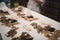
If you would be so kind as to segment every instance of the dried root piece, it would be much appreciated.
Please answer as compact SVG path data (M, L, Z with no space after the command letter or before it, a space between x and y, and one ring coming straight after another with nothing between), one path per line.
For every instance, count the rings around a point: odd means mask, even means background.
M32 30L28 27L24 26L22 27L28 31L30 31Z
M9 37L14 37L17 33L17 31L15 31L19 28L14 28L16 29L11 29L9 32L8 31L6 36Z
M39 18L35 18L31 15L29 16L24 16L23 18L26 20L30 21L37 20Z
M39 19L37 18L30 18L26 20L33 21Z

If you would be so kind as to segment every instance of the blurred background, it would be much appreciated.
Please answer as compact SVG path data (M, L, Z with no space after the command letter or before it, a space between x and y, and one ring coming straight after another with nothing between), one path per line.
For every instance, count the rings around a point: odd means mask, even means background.
M20 6L20 5L30 9L31 10L37 12L50 18L59 22L60 22L60 0L0 0L0 2L5 2L7 6L7 7L12 8L19 6Z

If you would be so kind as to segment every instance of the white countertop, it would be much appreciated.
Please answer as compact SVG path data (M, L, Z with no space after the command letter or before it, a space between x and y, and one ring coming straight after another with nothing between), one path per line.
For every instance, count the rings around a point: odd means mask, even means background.
M23 32L27 32L33 37L35 38L32 40L49 40L45 37L44 36L43 34L38 34L34 28L33 30L33 28L30 24L33 22L37 22L37 23L42 25L43 24L49 24L53 27L60 30L60 23L53 20L40 14L35 12L23 7L23 12L21 12L28 15L31 14L35 17L40 19L38 20L32 21L32 22L24 20L23 18L20 18L12 11L10 9L8 10L11 15L6 15L7 17L17 19L20 24L14 26L19 27L18 31L17 29L17 35L16 33L15 37L20 36L21 33ZM9 38L4 35L12 28L8 27L3 26L5 25L0 25L0 32L2 36L3 40L11 40L11 37L9 37ZM31 31L27 31L27 30L23 28L23 26L27 26L26 27L31 29ZM0 24L1 24L1 23L0 22Z

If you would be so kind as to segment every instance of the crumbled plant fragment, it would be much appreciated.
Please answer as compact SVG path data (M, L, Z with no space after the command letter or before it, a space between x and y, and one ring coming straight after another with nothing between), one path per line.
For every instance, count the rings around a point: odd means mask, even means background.
M51 28L47 31L54 32L55 30L55 28Z
M33 23L30 25L34 26L34 29L38 28L37 27L37 23Z
M17 31L15 31L19 28L14 28L16 29L11 29L9 32L8 31L6 36L9 37L14 37L17 33Z
M30 16L26 16L29 18L34 18L32 15Z
M32 38L31 35L26 32L22 32L21 36L20 36L22 40L33 40L33 36Z
M42 32L43 30L43 28L39 25L38 24L37 28L36 28L38 33Z

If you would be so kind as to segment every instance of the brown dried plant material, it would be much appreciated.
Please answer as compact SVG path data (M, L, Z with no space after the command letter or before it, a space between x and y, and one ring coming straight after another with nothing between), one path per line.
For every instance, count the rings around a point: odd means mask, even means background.
M24 14L17 13L18 16L22 18L26 15Z
M33 22L35 23L31 23L31 24L34 28L35 30L37 27L37 23Z
M1 10L0 11L0 15L9 15L9 13L7 11L5 12Z
M3 16L0 18L0 22L2 22L2 23L7 21L5 16Z
M22 17L26 15L20 12L22 12L22 8L20 7L16 9L14 8L11 10L17 13L17 16Z
M54 33L55 38L56 37L60 37L60 30L55 30Z
M26 32L22 32L22 34L20 36L21 39L24 40L33 40L33 36L32 38L31 35Z
M16 29L11 29L9 32L8 31L6 36L9 37L14 37L17 33L17 31L15 31L19 28L14 28Z
M38 18L30 18L26 20L32 21L37 20L38 20Z
M52 27L49 25L45 26L44 25L44 30L48 30Z
M31 21L37 20L39 18L35 18L31 15L30 16L26 16L22 17L26 20Z
M49 40L59 40L55 37L53 36L49 38L47 39Z
M16 28L16 26L12 26L12 28Z
M13 40L33 40L33 36L32 38L31 35L26 32L21 32L23 33L19 36L21 37L17 37L11 39Z
M46 30L43 31L44 36L49 38L50 37L54 34Z
M17 12L15 13L20 14L22 12L23 8L24 7L20 7L18 8L13 8L12 11Z
M21 40L21 38L17 37L13 38L11 39L13 40Z
M3 24L4 25L10 27L11 26L15 26L13 25L19 24L18 21L14 19L9 19L11 18L8 19L4 17L1 17L0 20Z
M37 25L37 23L33 23L31 24L34 28L35 29L36 29L38 33L42 32L43 31L43 27L42 29L41 25Z
M42 29L41 25L37 25L37 29L36 27L38 33L42 32L43 31L43 27Z

